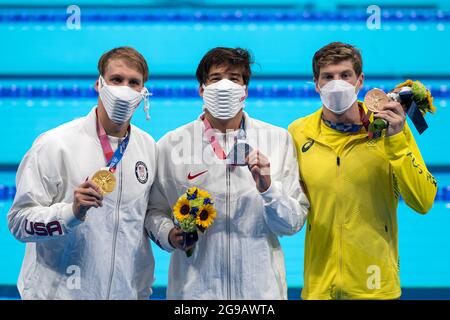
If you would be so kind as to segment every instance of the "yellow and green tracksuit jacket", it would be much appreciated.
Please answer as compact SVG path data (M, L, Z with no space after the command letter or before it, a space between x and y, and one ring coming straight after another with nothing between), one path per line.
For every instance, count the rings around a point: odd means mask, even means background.
M306 233L304 267L304 287L302 293L302 299L395 299L401 295L399 275L397 214L396 213L400 194L408 206L416 211L423 214L429 211L432 206L437 189L436 180L428 171L410 129L406 123L403 131L393 136L370 140L364 128L358 133L341 133L326 126L321 119L322 109L310 115L295 121L287 128L295 141L301 178L311 204ZM363 104L359 102L360 107L366 109Z

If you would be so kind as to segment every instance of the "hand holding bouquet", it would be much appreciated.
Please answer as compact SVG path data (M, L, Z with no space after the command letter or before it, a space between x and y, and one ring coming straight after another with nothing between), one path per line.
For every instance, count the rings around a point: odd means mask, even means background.
M173 210L176 221L183 231L183 248L187 248L193 244L198 240L198 235L197 231L203 232L212 225L216 216L216 212L212 198L209 193L196 187L190 187L178 200L174 206ZM194 248L191 248L185 252L188 257L192 255Z

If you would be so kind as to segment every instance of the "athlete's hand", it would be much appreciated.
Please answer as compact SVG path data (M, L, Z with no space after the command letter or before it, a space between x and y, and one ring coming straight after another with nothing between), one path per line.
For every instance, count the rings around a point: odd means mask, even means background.
M248 165L248 167L251 172L257 188L260 193L265 192L269 188L271 184L270 167L270 163L267 157L258 150L253 150L246 158L246 162Z
M77 219L84 221L88 210L93 207L97 208L102 207L102 203L103 197L99 188L91 180L87 180L75 189L74 194L74 200L72 208L74 214Z
M194 247L195 243L185 248L183 248L183 232L181 228L177 227L173 227L169 233L169 242L172 247L185 251L186 251Z
M394 135L402 131L403 130L406 118L405 112L402 107L400 103L392 101L384 105L382 110L376 113L374 117L379 118L386 120L389 124L386 133L386 137Z

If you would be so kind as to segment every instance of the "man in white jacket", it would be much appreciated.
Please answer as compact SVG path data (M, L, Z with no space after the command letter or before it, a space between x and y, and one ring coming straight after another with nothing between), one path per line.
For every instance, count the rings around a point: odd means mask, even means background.
M153 280L154 260L144 223L149 193L156 170L156 145L151 136L134 126L130 125L131 116L144 98L147 109L148 92L143 85L148 78L148 66L143 56L131 47L120 47L105 53L97 64L100 76L95 88L99 93L98 106L94 107L87 116L64 124L41 135L26 154L19 167L16 181L17 193L8 215L9 229L18 240L26 243L26 251L18 283L18 288L23 299L149 299Z
M154 240L165 250L172 252L167 293L168 299L287 299L287 289L283 254L278 238L282 235L291 235L301 230L306 217L309 204L300 186L294 146L291 137L285 130L251 118L243 111L250 75L250 55L246 50L229 48L214 48L204 56L197 69L197 78L200 84L199 92L204 102L204 113L196 120L165 135L158 143L158 170L151 193L146 223ZM175 225L172 211L177 199L193 185L212 194L217 214L214 223L199 236L192 255L188 257L183 250L190 249L183 246L183 232Z

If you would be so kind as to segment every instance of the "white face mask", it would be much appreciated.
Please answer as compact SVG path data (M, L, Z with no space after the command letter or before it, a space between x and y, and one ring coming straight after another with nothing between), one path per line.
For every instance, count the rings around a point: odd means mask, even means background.
M246 87L233 82L227 79L223 79L207 86L203 85L204 90L203 94L204 108L208 110L214 118L225 120L233 118L240 110L244 108L244 105L246 93Z
M350 108L357 99L357 94L355 86L343 80L332 80L325 85L321 88L319 87L320 91L320 95L323 105L328 109L334 113L339 115L342 114Z
M147 121L150 118L148 112L149 109L148 104L148 97L151 95L145 87L139 92L138 92L127 86L118 86L108 85L101 75L99 78L99 93L101 100L110 120L117 124L122 124L128 121L142 100L144 98L144 110L146 114Z

